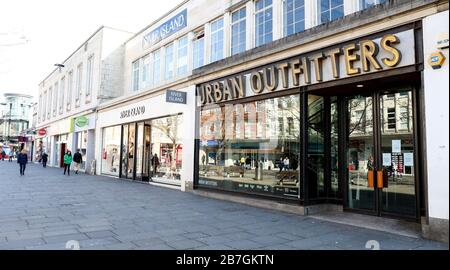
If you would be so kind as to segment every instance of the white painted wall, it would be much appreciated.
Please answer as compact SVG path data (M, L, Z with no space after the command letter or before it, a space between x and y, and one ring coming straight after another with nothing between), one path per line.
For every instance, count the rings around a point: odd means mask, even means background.
M428 61L430 54L438 51L436 44L438 35L443 32L448 33L449 29L449 10L427 17L423 21L424 56L426 61L424 75L425 108L426 128L426 139L427 155L426 159L428 171L428 203L429 217L449 220L449 114L449 49L439 50L444 54L447 59L443 67L438 70L434 70L429 66Z

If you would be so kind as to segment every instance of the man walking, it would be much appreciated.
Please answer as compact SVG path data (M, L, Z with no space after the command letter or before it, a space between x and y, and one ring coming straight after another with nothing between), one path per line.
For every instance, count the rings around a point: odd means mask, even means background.
M77 149L77 151L74 155L73 158L75 174L78 174L78 172L80 168L82 161L82 156L80 152L80 149Z
M26 165L28 161L27 151L24 148L21 153L18 154L17 159L18 164L19 162L20 170L20 175L23 176L25 172Z
M14 157L15 154L18 158L18 156L20 153L18 150L16 155L15 152L13 149L10 149L9 153L9 157L8 161L11 162L12 162L12 161Z
M48 154L45 153L47 152L43 152L41 157L43 168L46 168L46 166L48 159Z

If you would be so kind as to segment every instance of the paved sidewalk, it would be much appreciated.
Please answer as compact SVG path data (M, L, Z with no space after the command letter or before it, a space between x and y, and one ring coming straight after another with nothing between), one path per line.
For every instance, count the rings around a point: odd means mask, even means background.
M395 235L387 233L319 220L311 218L206 198L170 189L130 182L106 177L79 175L64 176L62 170L53 168L44 169L37 165L29 164L25 176L20 177L17 163L0 162L0 249L20 249L43 250L66 249L66 243L71 240L77 240L81 249L147 249L170 249L228 250L267 249L271 250L300 249L364 249L368 240L377 240L381 249L449 249L447 244Z

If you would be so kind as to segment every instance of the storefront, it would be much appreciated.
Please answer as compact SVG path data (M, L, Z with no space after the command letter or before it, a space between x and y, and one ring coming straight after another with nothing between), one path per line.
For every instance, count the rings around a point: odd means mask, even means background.
M184 162L183 155L193 155L194 145L194 130L191 125L186 119L194 119L194 87L176 91L167 91L163 94L111 109L99 112L99 119L97 127L102 134L101 143L101 161L98 170L104 175L139 181L166 184L183 188L186 181L192 182L193 168L193 162ZM176 93L182 96L181 102L175 102L168 97L172 93Z
M64 119L51 124L49 128L48 135L51 147L50 146L50 151L46 153L49 155L49 165L55 167L64 167L64 156L67 150L72 150L73 142L73 123L71 119Z
M197 93L200 105L197 110L199 139L197 143L195 188L210 191L223 191L296 203L306 206L325 203L342 205L345 210L384 216L391 216L419 221L424 209L424 203L421 152L422 146L422 90L421 75L423 59L421 48L422 30L419 23L412 23L400 27L347 41L341 44L333 44L283 60L267 61L264 66L217 78L197 85Z
M48 128L41 128L36 131L36 133L34 141L34 152L33 161L37 162L41 162L41 158L43 153L45 152L50 158L51 152L51 143L50 136L48 136L48 131L47 133Z
M81 171L86 172L91 172L91 163L95 158L95 131L96 121L95 114L89 114L91 115L79 116L73 119L73 134L74 138L73 151L71 152L75 153L79 150L82 156Z

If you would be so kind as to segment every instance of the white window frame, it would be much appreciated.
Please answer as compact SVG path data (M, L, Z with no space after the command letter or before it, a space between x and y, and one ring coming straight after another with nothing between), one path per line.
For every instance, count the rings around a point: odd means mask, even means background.
M182 76L187 74L188 73L189 65L188 61L189 55L189 39L187 35L186 35L178 39L177 56L177 66L176 70L177 76ZM183 49L185 52L185 56L183 56L185 64L181 66L179 65L182 63L181 52ZM186 44L182 46L181 47L181 42L182 40L186 40ZM182 70L179 69L184 69Z
M174 42L167 44L164 48L164 80L168 81L173 79L175 75L175 50L176 52L175 42ZM168 60L167 62L169 56L171 56L171 62L169 66ZM171 49L171 53L169 55L168 51L170 51L167 49Z
M136 92L140 90L140 63L141 59L138 59L132 62L132 78L131 83L132 81L131 88L131 92Z
M48 98L47 109L47 119L50 119L52 107L52 96L53 90L51 85L50 87L47 93L48 93L47 100Z
M302 6L298 7L295 6L295 0L291 0L294 1L294 11L293 9L294 18L293 25L294 29L294 33L290 34L287 33L287 27L288 29L287 20L287 13L286 15L287 8L287 1L290 1L288 0L282 0L282 22L283 28L282 26L283 37L287 37L287 36L302 32L306 30L306 4L305 2L309 0L304 0L303 5L303 16L303 20L299 20L299 22L303 21L303 30L298 32L295 28L297 21L295 21L295 9L302 7Z
M258 37L257 24L257 20L256 18L259 13L265 13L268 9L272 9L272 33L271 31L272 37L272 42L274 39L274 17L273 0L272 0L272 4L261 9L262 10L257 10L256 7L256 3L260 1L266 1L264 0L256 0L254 3L255 6L254 11L254 25L255 31L254 40L255 47L258 47L268 43L265 42L261 44L258 44ZM264 32L264 37L267 33ZM265 24L264 22L263 26Z
M162 51L160 48L152 53L152 65L153 63L152 71L153 85L156 85L154 86L161 84L162 80L162 74L161 61Z
M63 76L60 81L60 93L59 110L59 114L62 114L64 110L63 111L64 105L64 100L65 94L64 96L65 88L65 82L66 78L67 77Z
M230 33L231 31L230 40L230 55L233 55L246 51L247 45L246 39L247 33L247 23L248 25L247 19L248 11L246 6L244 5L237 9L232 12L231 11L230 20ZM243 42L239 40L239 33L241 33L242 29L241 30L239 26L238 41L237 48L241 47L239 45L243 43L244 45L244 50L242 51L234 52L233 54L233 47L234 49L233 42L233 26L237 24L241 25L240 24L243 20L245 23L244 29L245 33L245 36ZM233 22L233 14L240 12L239 13L244 9L245 9L245 15L244 17L237 20L238 21Z
M197 32L195 35L192 46L192 58L193 56L192 65L192 69L196 69L201 67L205 65L205 37L204 30ZM197 56L196 58L196 49L198 48L197 45L198 47L201 41L203 45L202 44L203 49L200 51L198 56L201 56L201 64L199 63L198 58ZM196 66L196 63L198 63L201 65ZM200 37L201 35L201 38L197 38Z
M333 0L326 0L330 2L329 3L330 8L326 11L328 12L329 20L325 22L322 22L321 18L321 14L323 13L321 9L321 1L323 0L317 0L317 17L318 25L325 24L323 23L331 22L331 12L333 9L337 9L337 7L333 8L331 6L331 1ZM342 0L342 5L337 6L339 7L342 6L343 14L344 17L345 15L345 0Z
M54 85L53 98L53 116L55 117L57 115L58 103L59 84L57 80Z
M210 31L211 41L210 48L209 48L211 53L210 54L210 63L222 60L223 58L224 60L225 52L225 22L224 17L220 17L210 23L211 27ZM221 30L222 32L222 49L221 56L216 59L217 58L213 58L215 54L213 52L213 47L215 44L213 43L213 39L214 35L220 32ZM222 28L218 28L217 30L213 31L212 28L213 24L217 23L222 20ZM221 43L216 43L219 44Z
M365 7L363 6L367 0L357 0L358 10L360 11L365 9L370 8L373 6L381 4L381 1L386 2L386 0L372 0L375 2L372 6L368 7Z
M86 94L85 92L86 98L86 103L90 102L90 97L93 89L93 85L94 67L94 56L93 54L88 57L87 64L86 84Z
M82 90L83 74L82 76L83 70L83 63L79 63L77 67L76 87L76 99L75 106L78 107L80 106L81 99L82 93L81 94Z
M67 106L66 110L69 112L71 110L71 106L73 94L73 81L74 77L73 74L73 70L71 70L68 72L67 81L67 103L66 101Z
M141 78L141 88L144 89L150 87L152 84L152 55L150 54L148 54L143 57L142 58Z

